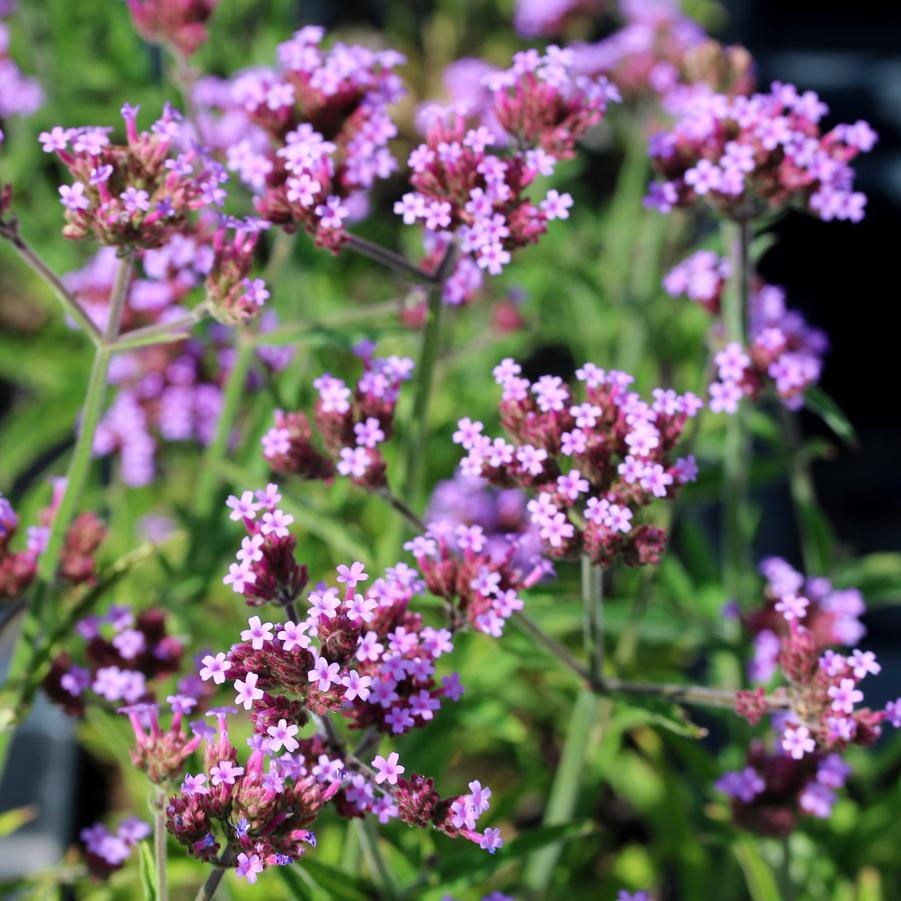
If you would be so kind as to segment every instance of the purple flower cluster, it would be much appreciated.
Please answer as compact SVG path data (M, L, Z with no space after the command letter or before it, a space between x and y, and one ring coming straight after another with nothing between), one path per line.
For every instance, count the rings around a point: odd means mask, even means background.
M852 770L839 754L814 754L801 760L782 754L768 751L761 742L753 742L749 750L746 767L740 770L727 772L716 782L716 788L731 799L733 819L739 826L764 835L787 835L797 826L800 817L809 815L822 820L830 816L838 792L844 785Z
M151 683L177 672L180 664L183 650L182 642L167 633L165 612L152 608L136 615L126 606L112 606L104 616L92 615L76 623L75 632L83 644L77 655L77 664L69 652L58 653L42 685L49 698L60 705L71 715L82 715L89 699L117 704L123 701L130 704L153 698Z
M589 362L577 371L577 377L585 386L585 401L577 402L573 390L558 376L544 375L533 384L521 375L521 365L507 358L493 370L496 380L502 387L501 423L514 441L485 436L483 423L462 419L453 440L468 452L460 467L466 475L481 476L499 486L516 485L535 494L527 508L550 557L572 557L580 553L588 554L596 565L609 567L616 558L631 566L657 562L666 538L662 530L638 521L636 514L657 498L673 498L679 487L697 477L693 457L673 459L673 452L688 418L695 416L704 404L691 393L680 395L671 389L656 389L650 405L629 389L633 377L623 372L602 370Z
M514 18L514 26L518 34L525 38L548 37L559 35L564 31L568 22L577 18L599 16L605 4L605 0L517 0Z
M125 123L126 143L122 145L111 144L110 129L98 127L64 128L58 125L39 135L43 151L55 154L67 168L74 181L59 188L60 201L65 209L66 227L62 230L65 237L78 240L92 236L101 244L125 248L155 248L163 246L173 233L184 229L191 213L202 208L223 206L226 194L221 184L228 178L223 168L187 140L182 115L168 105L149 131L138 132L136 122L139 109L125 103L121 112Z
M357 351L363 362L364 370L353 390L342 380L328 373L321 374L313 384L319 394L313 418L326 453L319 451L313 443L313 431L304 412L275 411L275 425L262 437L263 455L276 473L310 479L326 479L337 473L364 487L377 488L387 484L386 467L379 446L392 436L395 408L401 384L410 379L414 366L412 359L392 355L384 358L373 356L371 344L365 343Z
M386 145L397 133L387 109L404 93L394 69L404 58L393 50L376 51L360 46L337 43L327 51L321 47L325 31L310 25L278 47L278 69L250 69L233 78L229 97L210 98L229 102L219 107L226 117L233 108L242 112L257 129L228 149L228 166L259 195L256 205L261 217L292 230L302 228L322 247L336 253L347 239L346 224L352 209L376 181L388 177L397 167Z
M822 358L828 349L828 339L823 332L811 327L800 312L786 308L784 288L759 282L749 297L748 329L750 342L747 349L734 341L724 345L722 321L717 320L713 330L713 340L721 346L714 358L718 377L709 385L710 398L709 405L712 412L734 414L742 397L756 398L770 385L789 409L799 409L803 404L805 391L820 380ZM663 282L665 290L673 296L686 295L717 317L720 312L721 299L730 273L729 263L711 251L702 250L693 254L668 273Z
M0 121L11 116L30 116L42 105L44 97L42 88L38 82L24 75L9 55L10 35L8 26L0 20ZM11 13L13 8L12 5L0 9L0 19ZM2 129L0 129L0 142L2 142Z
M849 163L860 153L871 150L878 138L863 120L851 125L839 125L823 134L819 123L828 110L812 90L801 94L793 85L774 83L769 93L730 97L722 94L699 95L689 102L672 129L652 137L650 152L654 168L664 181L653 183L646 203L666 214L674 208L706 204L721 215L742 221L793 205L826 220L862 220L867 198L853 189L854 173Z
M516 54L509 71L492 71L483 78L490 95L490 112L497 129L472 124L461 109L431 106L420 114L427 125L427 139L409 155L412 190L394 205L406 224L421 223L425 230L430 258L426 263L433 269L455 238L462 253L443 289L443 300L455 306L470 301L482 283L482 272L498 275L510 260L510 251L536 242L552 220L568 218L573 198L552 189L537 206L525 193L536 177L553 175L557 161L573 156L575 144L590 127L600 121L610 101L618 96L606 79L579 75L574 71L572 53L552 45L543 55L532 49Z
M104 824L99 822L81 830L79 837L84 847L85 861L90 872L96 879L103 879L122 867L128 859L132 849L137 843L150 835L151 830L148 824L135 817L128 817L120 823L115 833L110 832Z

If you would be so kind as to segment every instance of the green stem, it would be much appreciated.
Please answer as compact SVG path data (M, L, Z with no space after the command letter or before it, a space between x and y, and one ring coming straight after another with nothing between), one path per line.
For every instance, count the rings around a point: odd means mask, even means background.
M599 702L597 697L592 691L584 691L578 697L572 713L563 747L561 759L553 781L542 824L546 826L563 824L571 821L580 795L586 760L590 747L591 732L597 719ZM557 862L562 851L562 842L547 846L534 853L529 860L523 876L524 883L536 897L546 897Z
M165 794L160 790L154 804L154 856L156 869L157 889L157 901L168 901L167 835L165 810L166 798Z
M208 310L205 304L201 303L190 313L177 319L167 321L131 330L123 334L113 342L112 349L117 352L160 343L166 343L186 339L192 327L206 317Z
M220 466L227 453L229 440L242 400L248 374L254 355L254 344L252 338L243 331L238 331L236 338L236 353L233 367L228 377L223 395L223 400L214 437L204 456L203 465L198 479L195 508L201 518L208 517L214 506L218 486Z
M405 451L405 467L404 496L412 500L418 498L420 482L428 435L428 412L435 368L440 347L443 306L440 287L429 292L427 319L423 334L419 360L416 373L416 382L410 434Z
M358 821L360 843L369 868L373 877L379 884L381 889L380 896L389 899L397 899L399 894L391 873L380 847L377 832L371 819L365 817L362 821Z
M226 872L226 868L215 865L204 883L198 891L195 897L195 901L210 901L214 896Z
M598 684L602 677L604 648L603 619L603 595L602 570L592 564L591 558L584 554L581 559L582 589L582 596L584 611L584 639L586 655L589 662L588 671L592 683Z
M19 235L17 223L13 222L0 222L0 237L6 238L24 261L53 289L63 307L84 331L95 345L100 345L103 339L100 331L76 299L68 290L56 274Z
M107 387L107 378L111 352L108 346L98 346L88 382L77 439L66 477L66 486L54 517L45 550L41 556L38 567L38 575L42 582L49 585L54 579L64 538L84 485L91 460L95 433L102 413ZM123 258L119 263L109 308L107 325L104 334L105 339L112 340L116 336L126 293L132 264L130 258Z
M744 581L752 567L747 498L751 450L746 425L746 408L741 402L738 411L727 418L727 426L723 465L722 499L724 519L723 538L723 579L729 598L741 602ZM736 232L732 246L732 278L723 298L723 318L726 340L745 347L746 320L748 313L751 271L750 252L751 229L749 222L742 220L735 225Z
M368 257L393 270L415 281L430 284L436 284L444 277L438 273L432 274L426 272L402 255L356 234L349 233L347 246L356 252Z

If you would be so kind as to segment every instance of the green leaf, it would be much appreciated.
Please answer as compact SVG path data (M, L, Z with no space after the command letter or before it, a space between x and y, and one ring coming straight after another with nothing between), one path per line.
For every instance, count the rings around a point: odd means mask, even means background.
M676 704L656 698L643 698L631 697L627 699L620 698L616 699L617 706L636 711L646 723L659 727L679 736L695 739L706 737L707 730L692 722L684 708Z
M142 841L138 843L139 855L139 870L143 896L148 901L156 901L159 894L157 880L156 868L152 850L148 841Z
M0 839L12 834L32 820L37 816L38 811L36 807L29 805L8 810L0 813Z
M819 416L840 439L850 446L856 446L858 442L857 436L853 426L835 401L818 387L814 386L808 389L805 394L805 403L808 408Z
M733 844L733 851L744 874L747 887L752 901L781 901L782 897L771 869L762 857L754 840L750 838L742 838Z

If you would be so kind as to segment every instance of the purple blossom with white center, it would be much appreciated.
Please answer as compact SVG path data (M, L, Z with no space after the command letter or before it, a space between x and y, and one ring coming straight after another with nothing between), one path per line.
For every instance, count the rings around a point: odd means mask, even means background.
M267 512L263 514L260 530L264 536L273 535L277 538L287 538L290 533L289 527L294 521L294 516L279 509Z
M257 688L258 674L250 672L246 675L245 680L235 680L234 684L236 689L235 704L243 706L245 710L249 710L253 707L253 702L262 698L264 694L262 690Z
M292 753L299 747L299 742L293 737L299 732L299 727L295 724L289 724L283 717L278 723L267 728L267 733L270 737L269 746L269 752L277 752L284 748L287 752Z
M245 641L251 641L254 650L259 650L263 648L264 643L273 640L273 624L269 622L263 624L259 616L253 616L248 619L249 629L241 631L241 639Z
M854 705L863 700L863 692L857 689L854 679L841 679L838 685L833 685L829 687L827 691L828 695L832 700L831 706L833 710L839 713L849 714L853 713Z
M281 627L276 636L282 644L282 647L285 652L291 652L297 647L304 649L309 647L311 642L310 638L306 633L309 627L307 623L296 624L291 621L286 621Z
M775 605L775 611L780 612L787 622L799 621L805 618L809 604L809 600L805 597L793 594L787 594L781 598Z
M376 771L375 782L379 785L386 781L389 785L397 785L398 777L405 772L405 768L399 764L399 756L397 752L390 752L387 758L378 755L372 760L371 765Z
M228 785L234 785L237 777L244 774L244 768L236 765L230 760L220 760L218 764L213 766L210 770L211 781L213 786Z
M815 748L815 741L810 735L810 731L806 726L800 725L790 725L785 728L782 739L782 747L793 759L798 760L802 759L805 754L812 753Z
M204 656L201 661L203 665L199 672L200 677L204 682L212 679L215 684L223 684L225 680L227 671L231 668L231 664L226 658L225 653L219 652L215 656L209 655Z
M351 670L341 679L341 683L346 689L344 696L345 700L352 701L358 697L361 701L366 701L369 697L371 693L372 678L366 675L362 676L355 670Z
M320 692L328 692L333 684L337 685L341 683L340 670L340 665L336 662L329 663L324 657L320 656L316 659L313 670L308 671L308 682L315 683Z

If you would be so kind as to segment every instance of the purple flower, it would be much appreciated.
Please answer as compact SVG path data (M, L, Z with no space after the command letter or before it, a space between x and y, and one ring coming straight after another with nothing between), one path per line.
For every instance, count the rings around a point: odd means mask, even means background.
M399 777L405 772L405 768L399 764L399 756L397 752L390 752L387 758L378 755L371 761L373 768L376 770L375 783L380 784L387 781L389 785L396 785Z

